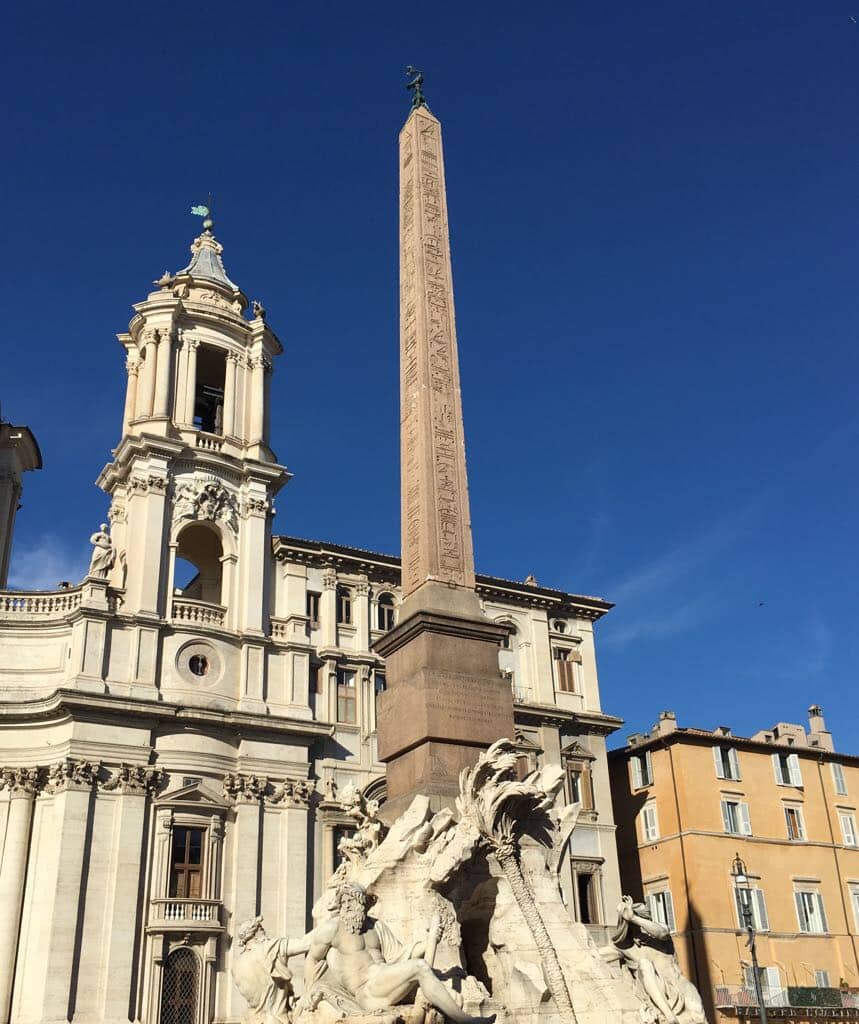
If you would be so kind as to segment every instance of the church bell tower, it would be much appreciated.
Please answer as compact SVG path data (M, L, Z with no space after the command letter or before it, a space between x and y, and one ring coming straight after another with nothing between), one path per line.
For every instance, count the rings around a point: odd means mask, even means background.
M190 627L195 621L249 638L266 636L270 601L272 497L290 477L270 448L270 381L274 357L284 350L268 324L263 306L255 301L247 317L248 298L227 275L209 211L206 207L202 233L193 241L189 264L176 274L164 273L145 300L135 305L128 332L117 336L126 352L127 382L121 441L96 482L111 496L111 531L117 555L111 583L123 592L121 611L139 622L138 677L142 680L154 672L146 668L158 639L146 635L146 621Z

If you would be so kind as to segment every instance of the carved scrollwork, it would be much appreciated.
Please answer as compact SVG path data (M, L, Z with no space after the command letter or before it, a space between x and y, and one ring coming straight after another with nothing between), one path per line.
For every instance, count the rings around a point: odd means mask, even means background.
M10 768L0 768L0 789L7 789L13 794L22 794L33 795L37 790L40 783L40 772L38 768L29 768L14 767Z
M47 778L44 791L51 794L72 790L82 790L91 789L95 783L102 763L70 758L66 758L49 766L47 770Z
M100 789L110 792L118 790L122 793L143 795L156 792L161 788L166 781L167 775L162 769L146 766L122 764L113 773L110 777L100 783Z
M252 803L261 801L268 787L268 779L264 776L258 776L254 774L247 775L231 773L225 776L223 783L223 790L224 796L236 802L243 802Z
M312 780L302 779L287 779L271 787L269 791L264 795L267 803L307 808L315 790L315 785Z
M322 584L324 589L328 590L335 589L337 584L337 578L336 569L328 568L323 571L322 578Z
M238 504L235 496L224 488L220 482L213 478L196 474L193 479L184 481L178 484L175 492L173 517L174 523L184 519L222 521L235 533L238 527Z

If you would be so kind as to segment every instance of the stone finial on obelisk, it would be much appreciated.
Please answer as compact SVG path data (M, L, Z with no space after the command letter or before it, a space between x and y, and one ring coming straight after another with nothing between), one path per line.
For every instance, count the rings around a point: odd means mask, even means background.
M453 801L461 768L475 761L479 752L501 736L513 736L512 691L498 669L498 646L507 631L484 617L476 592L468 492L441 132L441 125L425 104L422 74L410 68L413 108L400 133L400 292L402 603L397 626L374 646L386 659L388 690L378 698L378 757L387 764L387 817L400 812L417 793L426 793L438 806Z

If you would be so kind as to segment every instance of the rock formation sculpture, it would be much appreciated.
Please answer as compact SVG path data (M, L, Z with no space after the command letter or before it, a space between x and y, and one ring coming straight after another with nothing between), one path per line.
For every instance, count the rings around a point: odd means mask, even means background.
M703 1024L699 997L683 977L672 954L656 948L667 936L637 908L624 911L625 930L618 929L612 946L598 950L584 925L571 920L558 880L558 865L576 824L578 806L560 806L561 771L552 765L518 778L516 747L507 739L496 742L460 775L456 810L446 807L434 813L426 796L418 796L387 831L378 818L378 805L347 786L339 796L359 828L342 850L345 858L313 909L315 927L303 938L278 940L277 955L285 958L306 952L303 994L289 1013L293 1024L326 1024L337 1019L380 1024L423 1024L433 1011L461 1024L496 1016L504 1024ZM637 954L626 945L632 925L648 938L634 941ZM651 982L658 983L664 1001L657 1009ZM248 1024L259 1022L253 1009Z

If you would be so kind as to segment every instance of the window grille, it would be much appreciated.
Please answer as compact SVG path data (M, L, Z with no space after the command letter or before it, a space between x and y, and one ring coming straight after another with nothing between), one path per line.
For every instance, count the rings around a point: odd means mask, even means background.
M163 976L160 1024L195 1024L197 1016L197 1006L199 986L199 966L197 958L190 949L184 948L172 952L165 963Z

